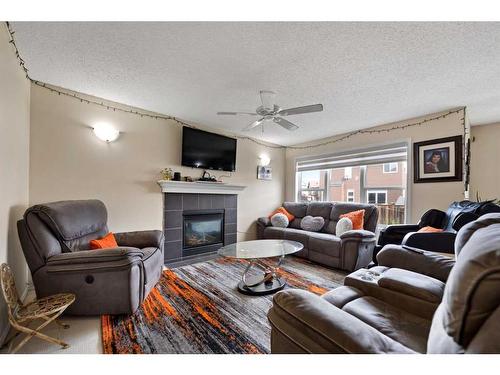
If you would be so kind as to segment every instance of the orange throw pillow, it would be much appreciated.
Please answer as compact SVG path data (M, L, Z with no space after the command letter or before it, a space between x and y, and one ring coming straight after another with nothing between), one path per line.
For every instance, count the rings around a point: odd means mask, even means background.
M113 248L118 247L118 245L115 238L113 233L111 232L107 234L103 237L104 238L92 240L90 241L90 245L91 249L95 250L98 249L102 249Z
M289 222L290 222L296 217L290 213L283 207L280 207L274 211L269 215L269 219L271 219L271 217L278 213L281 213L288 217Z
M418 232L432 233L435 232L443 232L443 229L437 228L430 226L425 226L418 230Z
M360 230L364 229L364 219L365 209L349 212L345 214L340 215L339 218L343 218L345 217L350 219L352 223L353 227L352 229L355 230Z

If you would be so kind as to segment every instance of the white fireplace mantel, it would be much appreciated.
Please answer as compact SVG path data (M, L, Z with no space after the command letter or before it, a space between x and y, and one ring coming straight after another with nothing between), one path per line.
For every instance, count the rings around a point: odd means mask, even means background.
M160 186L163 193L178 193L221 194L238 194L246 188L247 186L222 183L198 182L170 181L172 180L161 180L157 181Z

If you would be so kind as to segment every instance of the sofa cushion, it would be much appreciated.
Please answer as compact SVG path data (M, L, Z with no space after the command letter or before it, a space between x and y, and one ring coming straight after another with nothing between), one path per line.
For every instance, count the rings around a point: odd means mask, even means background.
M341 308L348 303L355 299L359 298L363 296L363 292L355 288L347 286L342 286L331 290L322 295L321 298L327 301L338 308Z
M338 220L335 231L336 236L340 236L344 233L349 231L353 229L353 224L351 220L349 218L345 217Z
M434 303L439 303L442 298L445 285L442 281L410 271L396 268L391 268L384 273L378 282L379 286L385 288L389 289L418 298Z
M312 202L308 204L306 212L306 216L311 216L316 217L320 216L324 218L324 223L323 227L320 231L325 231L329 223L330 219L331 212L333 204L332 202Z
M271 222L272 226L277 227L285 228L288 227L289 223L289 219L288 218L285 214L281 213L275 213L271 218Z
M327 233L323 233L307 232L309 236L308 246L309 250L336 257L340 257L341 241L339 237Z
M430 329L430 321L399 309L372 297L364 296L347 303L342 309L376 329L383 334L404 345L420 353L426 353L427 339Z
M365 210L364 219L364 229L373 232L375 232L378 219L378 211L375 205L367 204L355 203L339 202L335 202L333 205L330 217L330 221L328 225L325 229L326 232L333 234L335 234L335 231L338 220L340 219L340 215L348 213L354 211L363 209Z
M314 217L312 216L305 216L301 221L300 225L302 229L306 231L317 232L321 230L324 226L325 225L325 221L323 217L319 216Z
M96 249L103 249L114 248L118 247L114 234L110 232L103 237L98 239L91 240L89 244L91 249L95 250Z
M327 220L330 218L331 211L332 209L333 203L329 202L312 202L307 205L306 215L311 216L320 216Z
M301 229L301 224L302 218L296 218L290 222L289 223L289 228L297 229Z
M297 218L302 218L302 217L306 216L307 204L308 203L296 202L284 202L283 206L286 210Z
M345 214L340 215L339 217L339 221L343 218L347 218L351 220L352 224L352 229L355 230L360 230L364 229L364 219L365 211L363 208L362 210L358 210L349 212Z
M268 217L270 219L275 215L279 213L280 214L282 214L286 216L289 222L295 218L295 216L289 212L283 207L279 207L271 213Z

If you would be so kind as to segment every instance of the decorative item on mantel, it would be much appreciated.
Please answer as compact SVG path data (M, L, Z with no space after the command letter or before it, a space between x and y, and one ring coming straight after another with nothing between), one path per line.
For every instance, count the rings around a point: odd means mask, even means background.
M173 170L170 168L164 168L164 169L160 171L161 176L163 180L172 180L173 178Z

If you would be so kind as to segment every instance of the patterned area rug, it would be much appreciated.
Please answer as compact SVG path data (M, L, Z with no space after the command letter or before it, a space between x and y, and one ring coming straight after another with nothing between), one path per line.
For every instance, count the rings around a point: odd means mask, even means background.
M236 286L247 263L243 261L221 258L214 260L164 271L159 283L151 292L137 312L131 316L101 316L103 347L104 353L270 353L270 326L267 320L267 313L272 304L272 295L264 296L247 296L238 292ZM308 290L319 295L342 284L346 273L329 269L296 257L287 257L282 265L280 273L287 281L287 288L298 288Z

